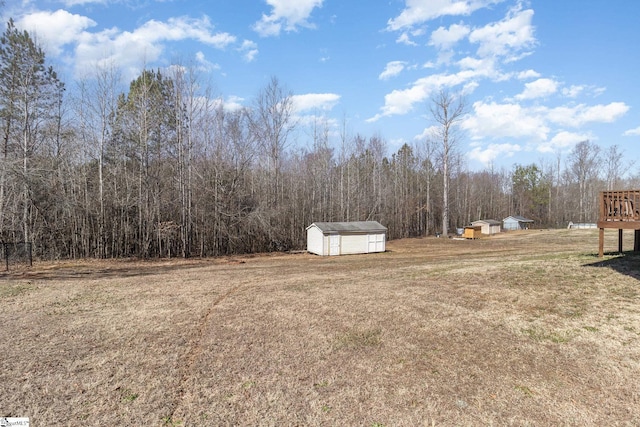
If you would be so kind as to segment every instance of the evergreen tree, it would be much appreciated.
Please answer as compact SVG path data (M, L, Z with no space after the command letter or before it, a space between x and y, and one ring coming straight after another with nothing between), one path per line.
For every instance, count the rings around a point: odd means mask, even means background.
M30 231L32 220L31 211L33 204L32 196L37 177L32 172L34 168L31 163L38 151L44 130L50 123L58 121L59 106L64 88L52 67L46 67L44 51L36 44L27 31L19 31L11 18L0 40L0 124L2 135L2 146L0 174L0 210L5 212L9 198L7 192L10 188L15 192L20 192L21 196L14 194L12 199L19 200L19 206L13 206L12 211L22 211L21 233L17 229L6 230L3 217L0 223L0 236L11 232L16 238L19 234L26 242L32 238Z

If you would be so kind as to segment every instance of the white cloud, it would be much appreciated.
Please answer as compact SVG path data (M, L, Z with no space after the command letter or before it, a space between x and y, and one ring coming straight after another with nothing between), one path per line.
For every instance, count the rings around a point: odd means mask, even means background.
M411 46L417 46L418 44L410 39L408 33L404 32L396 39L396 43L399 43Z
M336 119L328 117L323 114L313 114L313 113L294 117L296 124L299 128L301 130L309 135L317 134L317 132L321 132L328 131L328 137L338 136L336 130L339 129L339 123Z
M387 63L385 69L379 76L379 80L386 80L396 76L404 70L406 66L406 62L402 61L392 61Z
M439 53L437 66L457 64L461 69L455 73L429 75L414 82L412 86L402 89L397 89L386 95L384 104L380 112L366 121L373 122L387 116L405 114L411 111L416 103L424 102L435 89L464 85L467 92L475 89L479 79L488 78L497 81L504 81L514 76L503 72L499 68L501 62L509 62L528 54L527 50L535 45L532 23L533 10L522 10L519 2L517 7L511 8L503 20L472 30L462 24L454 24L446 29L441 27L432 33L431 44L443 48ZM434 17L445 15L463 15L479 8L484 7L495 2L487 1L418 0L407 0L407 7L399 17L389 23L388 29L405 29ZM454 52L446 48L468 35L469 41L478 45L477 56L467 56L454 63ZM533 77L535 72L531 71L522 76Z
M297 112L307 111L316 109L325 110L331 110L339 101L341 97L340 95L331 93L309 93L311 94L293 95L292 98L293 106Z
M146 63L152 63L160 58L164 50L164 43L188 40L194 40L221 50L237 42L235 36L225 32L214 32L212 24L206 16L199 19L187 17L170 18L166 22L153 20L148 21L132 31L123 31L115 27L93 33L88 30L97 24L89 18L62 10L53 12L41 11L25 15L17 24L26 30L32 32L46 41L46 47L52 56L62 56L67 48L67 54L71 55L69 48L75 48L75 57L69 60L74 62L77 74L82 74L94 68L96 64L105 63L117 64L121 67L126 78L137 75L141 66ZM245 56L252 58L258 53L254 43L252 49L244 49ZM245 42L242 47L250 46L250 42Z
M204 53L200 51L198 51L195 55L195 59L199 65L199 68L204 71L219 70L221 67L217 64L213 63L206 59L206 57Z
M387 29L391 31L395 31L410 28L436 18L447 15L457 16L462 15L469 15L474 11L502 1L504 0L406 0L406 5L404 10L395 18L388 20Z
M437 62L436 62L438 66L446 66L451 65L455 56L455 52L452 50L439 50L437 58Z
M573 85L565 89L564 87L562 90L562 94L570 98L575 98L581 93L584 91L585 87L581 85Z
M597 122L604 123L612 123L629 111L630 107L623 102L613 102L606 105L601 104L588 107L582 110L578 116L578 122L581 123Z
M468 131L474 139L491 138L523 138L534 139L542 141L546 140L550 129L546 123L543 116L537 114L533 114L531 110L526 109L516 103L498 104L494 102L488 103L478 101L473 104L473 113L462 123L462 127Z
M261 37L278 36L283 29L288 32L297 30L298 27L302 27L313 28L314 26L307 21L309 17L315 8L322 6L323 0L266 0L267 4L272 7L272 11L270 15L262 15L262 18L254 24L253 28Z
M569 98L576 98L580 95L583 95L596 97L600 95L607 90L603 87L598 87L591 85L572 85L562 89L562 94Z
M248 40L244 40L242 44L237 50L242 53L244 58L248 62L252 62L258 54L258 46L255 42Z
M462 95L465 96L469 95L475 91L480 85L479 83L475 81L471 81L471 82L465 84L462 89L461 92Z
M525 71L519 72L516 77L520 80L525 80L535 78L539 78L541 75L537 72L533 70L530 69Z
M468 26L460 24L453 24L447 29L440 27L431 34L429 45L431 45L441 49L450 49L451 47L470 33L470 29Z
M410 88L402 90L394 90L385 96L385 105L381 108L382 112L367 120L367 122L374 122L385 116L406 114L412 110L415 103L424 102L430 95L436 85L430 83L429 78L425 78L418 81Z
M38 38L39 43L44 43L49 54L56 56L60 55L64 45L72 43L87 29L96 26L98 23L87 17L70 13L61 9L54 12L45 12L47 11L36 12L25 16L16 23L16 25L34 35Z
M510 11L504 19L498 22L492 23L472 31L469 36L469 42L479 44L477 54L482 57L493 56L504 57L506 62L510 62L520 58L528 54L527 50L535 46L536 42L532 20L534 13L532 9L522 10L516 7Z
M539 152L546 153L567 149L572 147L580 141L598 139L588 130L574 132L563 129L553 129L554 125L558 125L577 128L593 122L611 122L616 120L630 108L623 103L612 103L605 105L585 106L587 105L566 106L551 108L538 106L527 108L515 103L498 104L479 101L473 104L473 112L463 121L462 126L475 141L509 139L519 139L524 140ZM498 150L509 146L502 144L498 144L485 149L479 146L473 149L470 154L472 158L485 162L497 155L505 156ZM640 127L634 131L640 135Z
M502 80L504 79L501 73L496 70L496 61L492 58L484 58L480 59L471 57L466 57L457 62L457 64L461 70L472 71L476 75L490 78L498 80Z
M73 7L71 6L90 4L106 4L108 0L63 0L63 4L67 7Z
M192 39L212 46L219 49L222 49L235 42L237 38L227 33L211 33L212 26L207 17L197 19L186 17L179 17L177 18L170 18L165 22L153 20L148 21L132 33L133 37L146 43L152 43L164 41L176 41L188 39Z
M221 100L223 104L223 108L228 111L235 111L239 110L243 108L243 107L242 103L245 99L234 95L230 96L225 100Z
M471 150L467 155L470 159L475 160L485 165L489 165L494 160L499 157L511 157L522 150L521 146L517 144L489 144L486 148L476 147Z
M539 144L537 148L538 152L547 153L555 152L558 150L565 150L572 147L582 141L595 139L593 135L589 133L575 133L562 130L557 133L550 141Z
M626 130L623 134L623 136L640 136L640 127L636 127L638 128Z
M547 109L546 114L549 121L562 126L571 127L580 127L588 123L612 123L625 114L631 108L623 102L613 102L606 105L601 104L590 106L583 104L572 106L564 106Z
M557 90L558 86L558 82L554 80L546 78L542 78L525 84L525 88L523 92L514 97L519 100L523 100L541 98L554 94Z
M196 98L196 102L199 103L199 106L204 109L207 109L213 112L221 108L227 112L233 113L238 111L245 107L242 104L244 98L232 95L225 99L222 97L212 99L201 97Z
M423 28L417 28L410 31L406 31L402 32L400 36L396 39L396 43L404 44L410 46L418 46L418 43L414 42L410 37L418 37L424 35L427 31Z
M432 136L437 134L437 133L440 129L439 127L434 125L435 126L431 126L424 129L423 132L415 136L414 137L413 139L417 141L425 141L432 137Z
M381 112L366 120L368 122L375 122L383 117L395 115L401 115L409 113L413 108L415 104L427 101L433 92L441 88L452 88L461 85L466 85L462 90L473 90L475 87L475 79L483 77L499 77L494 70L483 61L481 61L477 64L484 64L476 69L464 69L456 73L450 74L433 74L415 81L412 86L406 89L398 90L394 90L385 96L385 104L381 108Z

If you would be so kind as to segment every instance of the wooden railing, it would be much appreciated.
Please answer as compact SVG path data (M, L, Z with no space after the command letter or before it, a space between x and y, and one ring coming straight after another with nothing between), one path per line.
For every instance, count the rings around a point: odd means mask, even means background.
M600 193L600 210L599 221L640 221L640 190L619 190L617 191L605 191Z

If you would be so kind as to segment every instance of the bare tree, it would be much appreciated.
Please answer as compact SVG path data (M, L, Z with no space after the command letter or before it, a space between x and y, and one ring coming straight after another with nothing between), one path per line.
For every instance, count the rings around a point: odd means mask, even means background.
M626 165L623 165L624 152L616 145L614 145L609 147L605 155L605 160L607 179L607 190L610 191L616 189L623 174L621 169Z
M80 82L79 87L80 98L78 104L78 112L81 135L86 144L90 158L96 159L98 168L98 203L99 207L98 222L98 257L106 257L106 237L105 233L106 221L105 194L105 158L108 141L112 137L114 121L119 93L120 75L114 64L96 67L94 75L87 79Z
M175 148L176 171L180 204L180 225L181 255L186 258L190 255L193 235L193 162L195 127L206 115L206 108L210 102L209 93L201 94L200 89L199 77L193 64L186 67L176 63L171 69L171 78L174 82L173 89L173 111L176 133L174 142Z
M430 111L435 125L431 128L432 132L431 136L433 140L438 142L442 161L443 188L442 213L442 232L445 237L448 233L449 219L449 203L450 161L453 156L458 140L459 132L459 125L465 113L465 102L463 98L459 96L454 96L445 90L441 90L432 98Z
M600 162L599 155L600 151L600 147L590 141L586 140L577 144L569 155L569 170L573 178L578 183L578 214L580 222L591 220L595 217L595 181L598 177Z
M424 196L420 199L422 203L419 207L421 214L420 221L424 223L420 225L420 229L424 230L424 233L429 234L432 229L433 209L432 197L433 189L433 181L436 174L436 163L435 159L437 150L436 143L433 138L430 136L424 139L424 144L417 144L416 149L421 173L417 175L422 178L420 180L421 192Z
M288 137L295 125L293 121L293 107L292 94L286 91L277 78L272 77L268 85L260 92L255 100L253 109L251 113L251 128L267 157L269 166L268 170L271 183L270 187L273 191L270 202L271 206L277 206L280 201L282 192L280 188L282 183L280 178L282 158L289 141Z
M339 173L340 177L339 184L340 204L338 217L342 220L349 221L350 217L349 203L350 195L349 176L350 178L349 169L350 162L348 162L351 150L350 143L347 133L347 124L346 117L343 116L340 132L340 148L338 162Z

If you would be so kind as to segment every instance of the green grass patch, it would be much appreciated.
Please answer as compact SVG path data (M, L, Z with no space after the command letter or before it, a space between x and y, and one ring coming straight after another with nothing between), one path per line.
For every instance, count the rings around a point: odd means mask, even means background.
M355 329L339 335L335 338L335 347L339 349L346 348L354 349L358 348L375 347L381 345L381 337L382 331L379 329L369 329L361 330Z
M6 283L0 284L0 298L9 298L18 296L26 293L35 288L30 282L26 282L28 283L24 283L12 284Z
M526 328L521 331L531 339L535 341L550 341L554 343L566 343L570 341L570 337L568 333L564 333L552 331L553 332L548 332L540 328Z
M521 385L518 385L514 388L519 391L523 394L528 397L532 397L534 393L533 392L529 387Z
M140 394L136 393L132 392L132 391L128 389L123 392L122 401L125 402L132 402L138 398Z

